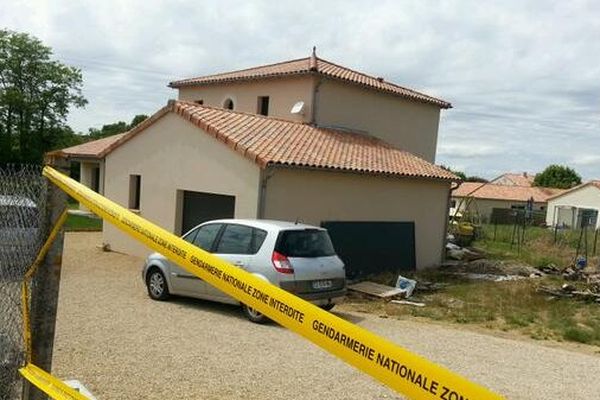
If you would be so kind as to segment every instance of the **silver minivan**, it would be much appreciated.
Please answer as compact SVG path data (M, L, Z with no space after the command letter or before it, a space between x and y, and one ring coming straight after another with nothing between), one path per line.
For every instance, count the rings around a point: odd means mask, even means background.
M329 311L346 294L346 281L344 264L336 254L327 231L319 227L282 221L262 220L223 219L206 222L195 227L184 235L183 239L261 278ZM216 301L231 304L240 304L238 301L215 288L171 262L159 253L153 253L146 260L142 273L150 298L157 300L165 300L172 294ZM242 304L243 312L252 322L264 322L267 318L255 310Z

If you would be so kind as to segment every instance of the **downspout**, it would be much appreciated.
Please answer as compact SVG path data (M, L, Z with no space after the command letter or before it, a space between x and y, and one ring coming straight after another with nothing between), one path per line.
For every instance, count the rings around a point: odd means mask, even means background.
M315 78L312 94L311 115L309 123L314 126L316 123L316 115L318 95L320 84L321 86L322 78L319 72L318 63L318 59L316 55L316 46L313 46L312 53L309 59L309 65L308 67L309 71Z
M261 171L260 176L260 183L258 203L258 219L265 219L266 201L266 197L267 185L268 181L274 174L274 169L273 169L267 165L264 170Z
M315 75L315 81L313 89L312 97L311 112L310 124L314 126L316 125L316 114L318 99L319 89L321 85L322 81L322 77L320 75L316 74Z

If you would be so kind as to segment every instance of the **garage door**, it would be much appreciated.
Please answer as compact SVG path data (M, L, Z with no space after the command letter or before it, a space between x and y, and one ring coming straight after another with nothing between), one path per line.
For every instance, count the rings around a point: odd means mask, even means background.
M228 218L233 218L235 207L235 196L231 196L211 193L188 191L183 191L182 226L182 233L186 232L195 226L203 222L215 219Z
M337 253L346 265L347 275L350 280L386 271L395 272L415 270L415 245L414 222L360 222L328 221L321 224L328 230Z

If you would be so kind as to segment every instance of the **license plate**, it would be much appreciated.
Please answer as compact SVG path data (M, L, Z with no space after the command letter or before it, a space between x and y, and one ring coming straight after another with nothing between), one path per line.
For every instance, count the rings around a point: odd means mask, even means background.
M318 280L320 281L316 281L312 282L312 285L313 289L324 289L331 288L332 286L332 281L330 280Z

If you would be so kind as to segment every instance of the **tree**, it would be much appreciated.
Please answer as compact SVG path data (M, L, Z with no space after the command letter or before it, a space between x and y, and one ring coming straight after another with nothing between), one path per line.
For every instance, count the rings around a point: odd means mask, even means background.
M9 163L40 163L45 152L61 146L63 141L72 133L66 124L66 118L70 107L83 107L87 102L81 93L82 77L80 70L51 59L52 51L39 40L27 34L0 29L0 164Z
M101 129L91 128L90 127L88 135L90 139L94 140L106 137L125 132L133 128L143 121L149 117L143 114L137 114L132 120L130 125L123 121L119 121L115 123L103 125Z
M581 177L576 171L569 167L554 164L545 168L543 172L536 174L534 181L534 186L567 189L575 186L581 184Z

